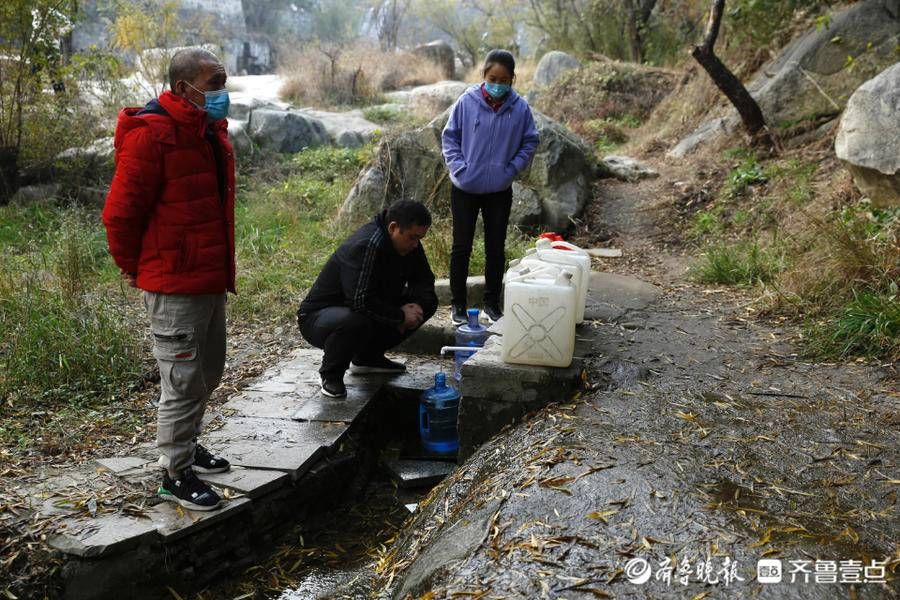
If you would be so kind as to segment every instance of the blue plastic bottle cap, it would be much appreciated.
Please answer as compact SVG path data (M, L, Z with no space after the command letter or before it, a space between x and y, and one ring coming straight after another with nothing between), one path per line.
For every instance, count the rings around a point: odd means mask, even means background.
M480 313L480 309L476 308L470 308L467 310L467 314L471 316L478 317Z
M444 372L439 372L435 374L435 387L440 388L446 386L446 376Z

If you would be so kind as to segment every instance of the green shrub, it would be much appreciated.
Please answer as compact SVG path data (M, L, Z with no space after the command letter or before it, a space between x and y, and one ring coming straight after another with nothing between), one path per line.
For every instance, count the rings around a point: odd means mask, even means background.
M719 211L716 209L698 211L695 216L691 234L695 237L718 233L722 230L718 215Z
M387 124L399 122L404 119L404 115L403 111L396 107L391 105L378 105L363 109L363 115L366 119L375 123Z
M858 292L854 291L852 300L825 318L808 323L808 329L811 348L820 356L845 358L855 356L883 357L896 359L900 357L900 294L896 281L884 292L866 290Z
M75 209L59 209L57 216L45 220L57 222L53 228L36 227L29 232L25 230L8 246L18 250L0 259L0 341L0 398L42 397L55 402L114 397L139 370L140 339L124 318L125 305L131 301L123 295L99 287L115 274L106 259L105 240L102 228ZM45 213L50 209L3 207L3 216L14 222L22 222L24 216ZM0 239L9 239L8 234L0 234Z
M725 188L725 196L729 198L734 198L743 194L750 186L768 181L767 177L754 157L744 158L741 163L730 172L727 178Z
M698 281L705 283L736 285L748 285L770 281L784 267L784 257L777 249L761 247L757 241L745 242L732 244L717 242L707 246L698 261L693 267L693 274Z

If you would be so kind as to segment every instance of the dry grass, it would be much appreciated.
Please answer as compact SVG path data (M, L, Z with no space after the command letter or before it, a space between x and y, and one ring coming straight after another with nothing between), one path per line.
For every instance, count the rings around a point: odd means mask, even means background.
M356 106L377 103L384 92L411 86L430 84L442 80L442 68L432 61L405 51L384 52L376 45L364 42L340 47L321 46L287 51L279 72L286 80L279 94L287 101L325 106Z

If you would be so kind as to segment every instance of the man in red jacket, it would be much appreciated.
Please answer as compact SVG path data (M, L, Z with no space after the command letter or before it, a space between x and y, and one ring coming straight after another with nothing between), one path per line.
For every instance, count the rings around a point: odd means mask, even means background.
M216 492L194 474L228 471L228 461L209 452L197 442L207 400L222 378L225 359L225 305L227 291L235 292L234 225L234 154L227 137L228 93L225 89L226 73L217 56L201 48L191 48L178 52L172 59L168 71L170 89L142 108L125 108L120 113L115 136L116 170L102 215L111 254L129 284L144 290L143 298L150 317L154 356L158 362L161 379L157 440L165 473L158 495L192 510L213 510L222 503Z

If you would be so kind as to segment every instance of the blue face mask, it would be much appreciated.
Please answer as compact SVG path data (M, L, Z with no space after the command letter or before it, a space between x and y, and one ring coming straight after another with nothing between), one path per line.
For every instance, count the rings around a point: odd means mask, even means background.
M228 90L224 89L213 91L202 92L188 83L191 88L204 95L205 101L203 108L207 113L207 117L209 121L215 121L227 118L230 105L230 99Z
M485 88L489 95L496 99L501 98L508 94L511 88L511 84L501 84L495 83L485 82Z

